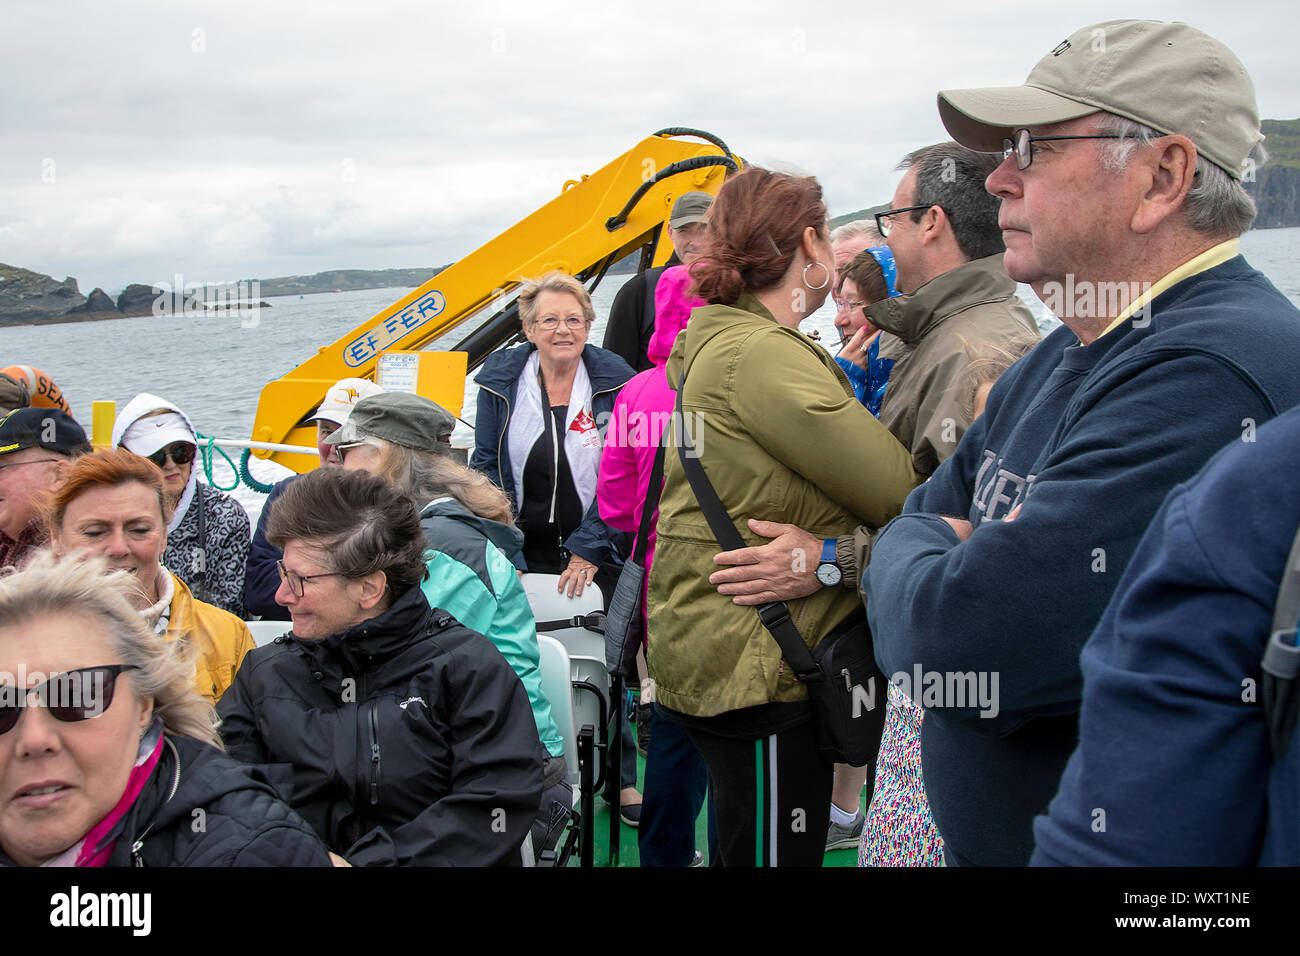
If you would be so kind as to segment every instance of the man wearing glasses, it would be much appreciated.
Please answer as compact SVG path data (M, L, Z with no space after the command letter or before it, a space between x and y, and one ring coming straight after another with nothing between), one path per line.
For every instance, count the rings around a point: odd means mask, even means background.
M245 606L249 613L258 615L264 620L290 620L288 609L277 603L274 596L283 575L277 567L284 552L269 543L265 535L272 505L298 475L290 475L276 484L268 495L252 537L245 569L244 596ZM336 446L325 441L346 423L355 404L363 398L383 393L382 388L367 379L344 378L330 387L320 406L303 424L315 424L317 433L316 442L321 466L332 466L341 464Z
M1190 478L1222 445L1254 441L1255 427L1300 402L1300 313L1238 254L1238 238L1254 218L1254 205L1240 184L1263 139L1252 85L1241 62L1221 43L1184 24L1113 20L1082 29L1046 53L1022 87L940 92L938 110L950 134L973 150L1003 149L1004 159L988 178L987 189L1002 200L999 216L1010 277L1030 284L1064 323L996 383L986 408L950 457L876 537L863 584L878 662L886 674L938 673L953 690L962 677L998 677L997 707L982 710L952 690L923 699L922 757L927 794L951 864L1026 864L1033 848L1032 820L1048 806L1076 740L1081 693L1080 654L1148 523L1172 487ZM1079 827L1106 827L1103 813Z
M0 419L0 569L20 566L46 540L46 530L40 518L41 500L60 485L62 472L74 457L92 451L83 429L63 410L47 408L17 408Z

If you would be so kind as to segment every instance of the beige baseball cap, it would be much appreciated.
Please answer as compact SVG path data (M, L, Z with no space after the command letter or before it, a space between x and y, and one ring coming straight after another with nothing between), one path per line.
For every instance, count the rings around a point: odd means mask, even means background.
M1115 19L1082 28L1051 50L1031 71L1023 86L941 91L938 95L939 116L950 134L961 144L980 151L1002 151L1002 141L1017 129L1061 122L1099 111L1109 112L1151 127L1164 134L1181 134L1191 139L1199 153L1237 179L1241 180L1248 155L1262 138L1254 86L1243 64L1223 43L1183 23Z

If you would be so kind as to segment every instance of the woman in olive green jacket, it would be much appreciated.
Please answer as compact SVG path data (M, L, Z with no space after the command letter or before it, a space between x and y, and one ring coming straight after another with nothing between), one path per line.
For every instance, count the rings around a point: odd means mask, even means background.
M800 321L823 303L830 287L832 257L820 189L815 181L752 168L726 182L711 210L709 257L691 268L700 294L711 305L695 310L666 365L669 383L675 388L685 372L682 403L686 426L710 481L747 544L765 543L747 524L748 519L791 523L831 541L862 523L878 528L899 512L916 479L908 451L861 405L832 357L796 330ZM657 713L682 723L708 763L724 865L819 863L825 839L833 767L817 751L806 690L795 681L776 643L751 607L736 606L708 583L719 548L674 452L670 447L657 527L656 554L649 587L650 671L656 682ZM844 580L789 602L793 622L810 648L862 610L853 581ZM884 715L883 676L875 689ZM816 567L824 555L810 553L803 558Z

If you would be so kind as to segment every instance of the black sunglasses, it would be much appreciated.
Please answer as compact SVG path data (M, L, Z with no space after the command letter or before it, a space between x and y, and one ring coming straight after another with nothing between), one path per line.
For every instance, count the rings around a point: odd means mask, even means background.
M111 706L117 676L125 671L139 669L136 665L117 664L77 669L54 675L43 683L27 689L22 689L13 684L0 684L0 734L7 733L16 725L30 695L34 694L53 717L64 722L77 722L101 716Z
M191 463L195 459L196 449L194 445L184 442L176 442L148 456L149 460L161 468L168 457L178 466Z

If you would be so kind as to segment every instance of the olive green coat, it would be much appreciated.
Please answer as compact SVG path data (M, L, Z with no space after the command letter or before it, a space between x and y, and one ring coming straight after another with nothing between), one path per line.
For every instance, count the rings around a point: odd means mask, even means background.
M682 402L687 426L707 475L748 546L767 542L748 528L747 518L791 523L823 539L850 533L858 523L879 527L898 514L917 480L908 451L857 401L848 382L830 355L799 332L779 326L758 300L746 294L734 305L697 308L667 362L668 383L675 389L685 366L688 371ZM674 447L669 445L648 598L650 672L656 683L656 699L666 708L696 716L709 716L765 703L796 701L807 696L781 660L781 651L752 608L736 606L708 582L719 547L693 495ZM789 603L793 622L811 648L860 606L855 588L829 587ZM817 566L819 553L802 556L809 570Z

